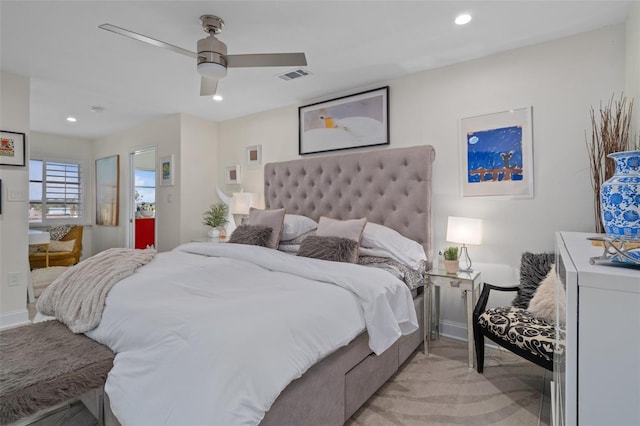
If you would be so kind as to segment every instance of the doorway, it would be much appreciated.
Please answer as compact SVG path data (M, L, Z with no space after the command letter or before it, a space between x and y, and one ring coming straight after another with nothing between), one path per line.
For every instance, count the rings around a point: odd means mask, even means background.
M132 198L130 214L130 235L132 236L130 246L137 249L143 249L151 246L156 247L156 148L148 148L131 153L131 177L130 181L132 186L131 190Z

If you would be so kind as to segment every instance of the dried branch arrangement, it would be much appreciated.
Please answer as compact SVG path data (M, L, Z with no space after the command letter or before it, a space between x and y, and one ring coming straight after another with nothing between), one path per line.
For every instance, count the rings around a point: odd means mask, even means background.
M606 156L611 153L639 149L640 139L636 143L630 135L630 130L634 100L632 99L627 103L627 98L621 94L619 100L614 101L613 94L606 106L601 103L598 115L592 106L590 110L591 120L591 139L589 140L585 134L590 163L592 185L594 192L594 208L596 229L596 233L604 233L604 228L601 215L600 196L601 185L607 180L613 176L615 169L615 162Z

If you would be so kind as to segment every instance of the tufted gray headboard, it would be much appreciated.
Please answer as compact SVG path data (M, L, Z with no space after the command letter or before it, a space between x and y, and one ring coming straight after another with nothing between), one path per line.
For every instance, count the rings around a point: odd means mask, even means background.
M387 226L407 237L419 242L424 246L430 267L433 259L431 230L432 166L436 154L433 146L417 146L415 147L388 149L341 155L320 157L265 164L265 207L271 209L284 207L287 213L304 215L317 221L321 215L343 220L364 217L369 221Z

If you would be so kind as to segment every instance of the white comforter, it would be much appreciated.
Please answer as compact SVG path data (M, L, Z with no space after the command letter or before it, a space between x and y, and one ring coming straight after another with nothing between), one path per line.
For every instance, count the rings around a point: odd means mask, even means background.
M170 252L158 254L154 260L114 286L108 296L100 326L86 334L111 348L117 355L105 386L114 413L123 425L205 425L257 424L283 389L316 362L351 341L367 327L370 337L370 346L377 353L383 352L401 335L415 331L418 326L413 302L407 286L387 272L374 268L297 257L260 247L229 244L189 243Z

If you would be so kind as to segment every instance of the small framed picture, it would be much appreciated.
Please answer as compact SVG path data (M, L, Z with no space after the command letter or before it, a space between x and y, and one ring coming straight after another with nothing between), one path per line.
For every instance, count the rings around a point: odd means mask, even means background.
M160 184L163 186L170 186L174 185L174 177L175 173L174 164L174 155L167 155L169 156L164 156L160 158L161 165L160 170L161 168L161 175Z
M258 165L262 164L262 149L261 145L253 145L246 148L246 157L247 165Z
M0 131L0 165L19 166L25 167L25 133L20 133L8 131Z
M240 165L236 165L232 166L227 166L225 169L225 183L230 184L238 184L242 183Z

